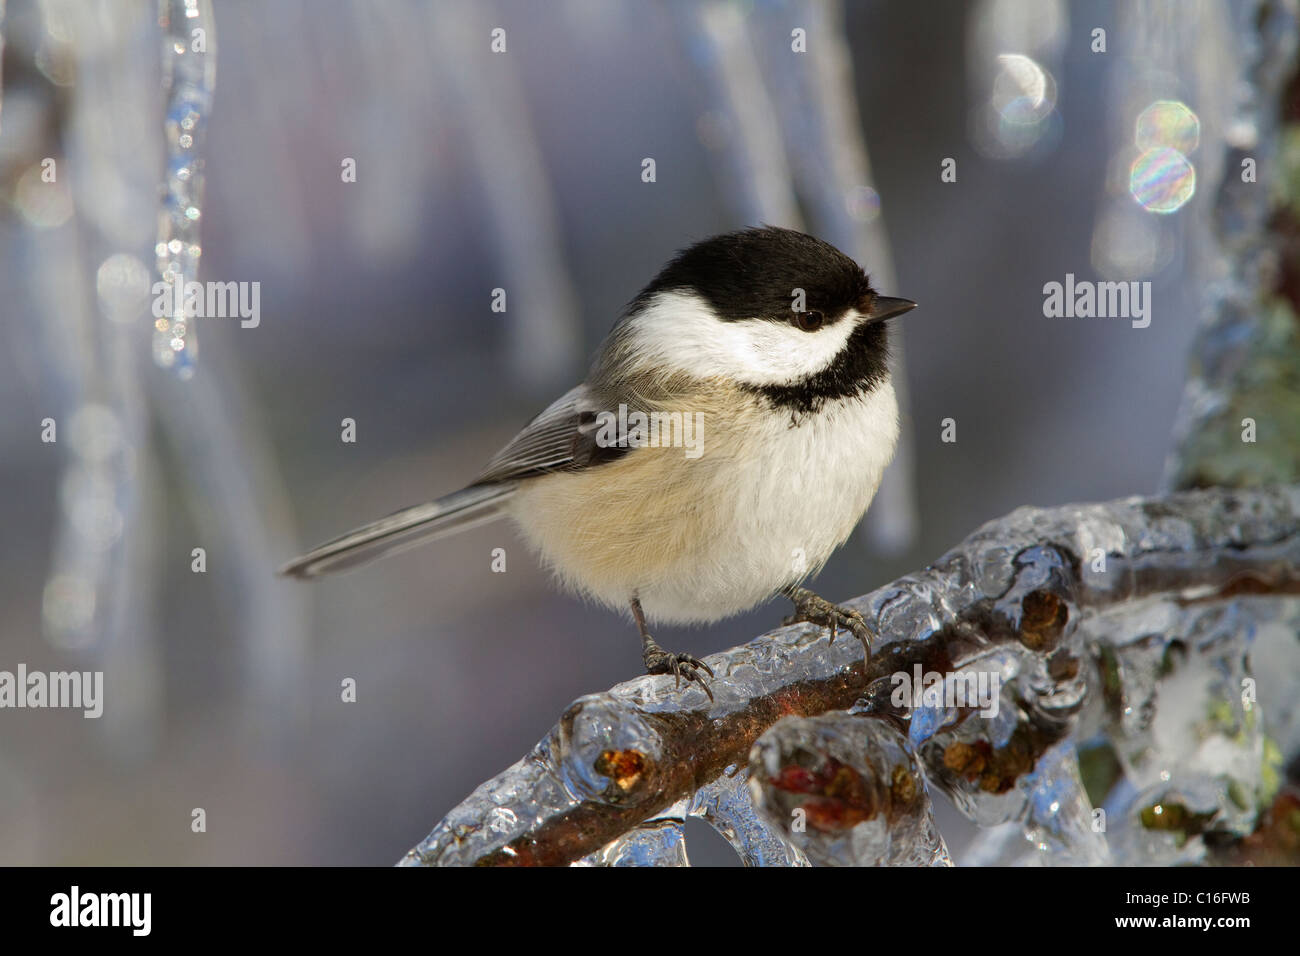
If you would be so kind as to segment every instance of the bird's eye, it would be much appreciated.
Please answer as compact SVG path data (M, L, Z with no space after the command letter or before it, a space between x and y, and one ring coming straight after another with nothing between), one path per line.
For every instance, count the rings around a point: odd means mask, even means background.
M794 313L794 324L801 330L807 332L813 332L819 330L824 324L824 315L819 311L805 311Z

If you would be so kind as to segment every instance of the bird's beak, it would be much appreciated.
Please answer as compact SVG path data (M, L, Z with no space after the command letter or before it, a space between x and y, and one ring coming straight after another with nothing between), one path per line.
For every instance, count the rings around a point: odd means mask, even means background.
M871 310L866 315L868 322L880 321L901 315L915 308L918 304L913 301L901 298L878 296L874 298Z

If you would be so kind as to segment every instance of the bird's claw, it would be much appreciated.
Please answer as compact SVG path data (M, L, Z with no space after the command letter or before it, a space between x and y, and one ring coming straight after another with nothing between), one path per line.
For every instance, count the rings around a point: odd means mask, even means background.
M795 613L782 621L786 625L807 622L829 628L832 643L836 639L839 627L843 627L851 632L862 645L868 661L871 653L870 641L875 635L859 611L848 607L834 604L804 588L796 588L789 595L795 604Z
M680 688L683 677L689 683L693 681L697 683L712 702L714 698L708 683L699 671L707 673L709 678L714 678L714 673L706 663L690 654L668 652L652 642L648 642L642 656L647 672L651 674L672 674L675 679L675 688Z

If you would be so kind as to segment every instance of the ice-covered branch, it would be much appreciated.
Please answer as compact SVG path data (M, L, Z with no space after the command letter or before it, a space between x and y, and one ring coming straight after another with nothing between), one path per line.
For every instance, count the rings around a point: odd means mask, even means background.
M1106 658L1129 629L1146 627L1136 608L1209 608L1243 595L1300 595L1300 485L1247 490L1212 490L1048 509L1022 508L984 526L933 565L854 601L880 632L870 663L864 667L860 645L846 637L830 644L826 631L806 624L783 628L707 660L717 675L713 704L694 685L677 690L670 678L646 676L576 701L532 752L456 806L402 862L412 865L566 864L582 860L667 811L716 781L744 780L754 744L779 718L848 709L895 724L930 763L929 777L979 823L1024 819L1035 789L1019 786L1081 720L1102 721L1122 686L1123 676ZM969 712L903 708L890 700L894 674L949 673L992 666L1010 678L1006 726L975 730ZM993 804L1012 791L1023 797L1016 807Z

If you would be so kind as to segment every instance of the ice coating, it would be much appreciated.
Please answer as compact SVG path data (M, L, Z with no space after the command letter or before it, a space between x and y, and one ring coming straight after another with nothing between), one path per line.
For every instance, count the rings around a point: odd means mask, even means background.
M1232 606L1246 593L1271 615L1285 615L1300 590L1300 485L1256 490L1189 492L1158 500L1133 498L1102 504L1019 510L984 526L933 565L852 602L875 622L881 636L865 669L856 641L828 642L826 631L806 624L782 628L707 660L718 675L712 705L697 687L674 689L672 678L647 676L578 700L530 755L475 791L402 860L407 864L567 864L584 858L747 761L751 746L780 718L856 708L863 714L891 710L892 676L915 668L943 673L992 666L1015 676L1002 687L998 721L970 715L922 740L922 759L934 782L984 823L1014 819L1052 833L1053 823L1029 816L1045 786L1073 820L1084 810L1069 766L1057 768L1055 746L1075 732L1103 726L1106 695L1117 691L1103 682L1103 646L1124 647L1146 631L1151 602L1176 601L1201 613ZM986 768L960 763L956 743L1004 750ZM1075 823L1060 823L1066 855L1091 855ZM1293 668L1300 658L1294 631L1270 654ZM1120 696L1139 698L1150 676L1134 672L1117 686ZM908 726L909 709L892 717ZM1282 639L1283 626L1268 632Z
M594 853L573 864L575 866L689 866L684 832L686 801L680 801L665 812L632 829Z
M790 717L781 720L759 738L750 755L750 790L761 817L818 864L858 866L889 865L951 865L947 849L937 829L919 763L900 729L881 718L840 712L806 718Z

